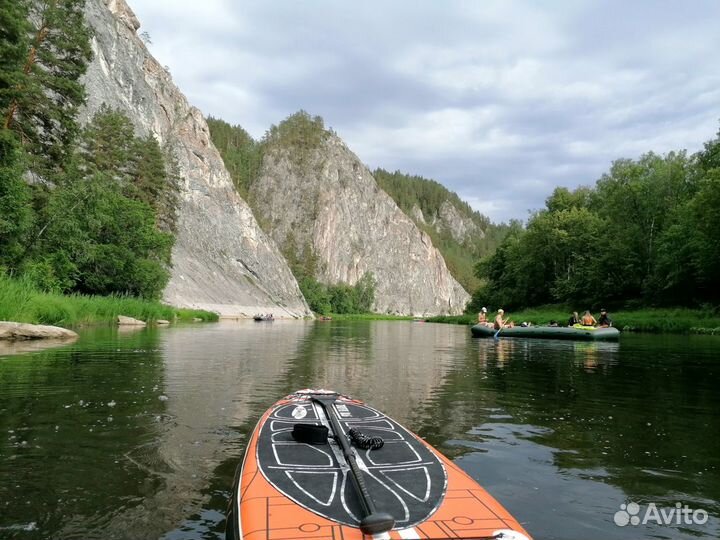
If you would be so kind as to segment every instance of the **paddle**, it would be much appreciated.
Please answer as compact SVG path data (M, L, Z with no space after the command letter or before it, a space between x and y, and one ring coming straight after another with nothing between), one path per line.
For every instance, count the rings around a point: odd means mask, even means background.
M367 488L349 442L334 412L335 397L330 396L326 397L313 397L312 400L322 406L328 418L330 426L350 468L353 484L359 497L364 515L360 522L360 529L364 534L371 535L389 531L393 528L395 521L391 515L385 512L378 512Z

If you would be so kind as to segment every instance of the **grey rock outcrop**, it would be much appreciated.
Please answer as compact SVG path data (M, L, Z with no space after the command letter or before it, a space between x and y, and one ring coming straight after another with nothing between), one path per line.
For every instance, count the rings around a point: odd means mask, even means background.
M173 82L170 75L151 55L136 33L140 23L124 0L86 0L86 18L94 33L92 44L94 56L85 78L88 100L81 119L87 121L104 103L127 114L140 135L151 134L176 157L179 166L181 190L176 239L172 254L171 279L164 293L164 300L172 305L210 310L225 316L242 317L260 311L272 311L278 315L297 317L311 314L286 262L273 242L259 227L249 207L238 195L220 156L210 140L209 129L200 111L190 105Z
M426 223L422 210L417 204L412 207L411 213L411 217L417 222L415 223L421 223L425 224Z
M61 340L72 340L77 339L78 334L70 330L59 327L46 325L38 325L23 323L4 321L0 321L0 340L34 340L38 339Z
M377 282L374 309L380 312L417 315L461 313L470 297L451 275L442 256L431 241L378 185L370 172L336 135L329 135L323 143L300 162L287 150L280 148L271 149L266 153L258 180L253 184L252 193L256 211L279 246L288 246L291 239L299 251L309 245L318 260L315 278L324 283L355 283L367 272L372 272Z
M446 229L455 241L461 244L468 240L475 235L484 237L484 231L473 222L470 218L463 216L451 202L446 200L441 205L437 217L434 221L433 225L439 233Z

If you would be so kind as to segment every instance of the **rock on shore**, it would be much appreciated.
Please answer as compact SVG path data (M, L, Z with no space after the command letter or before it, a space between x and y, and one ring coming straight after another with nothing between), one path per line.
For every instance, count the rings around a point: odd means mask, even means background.
M0 321L0 340L32 340L43 339L66 340L72 340L77 338L78 334L70 330L54 326L41 325L4 321Z
M130 317L126 316L118 315L117 320L117 324L120 326L139 326L144 327L146 326L146 322Z

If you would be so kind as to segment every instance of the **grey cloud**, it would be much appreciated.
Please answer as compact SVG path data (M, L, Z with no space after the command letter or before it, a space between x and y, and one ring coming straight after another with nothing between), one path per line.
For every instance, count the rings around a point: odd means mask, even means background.
M438 179L496 220L527 217L527 210L540 207L556 185L592 184L617 158L684 148L694 151L717 132L720 100L720 65L716 60L720 37L714 26L720 15L720 4L711 0L686 3L665 1L555 2L539 5L529 2L415 1L346 3L324 0L313 3L207 0L200 4L186 0L129 0L153 39L152 52L169 67L180 87L202 111L239 124L259 138L269 126L301 108L323 117L368 164Z

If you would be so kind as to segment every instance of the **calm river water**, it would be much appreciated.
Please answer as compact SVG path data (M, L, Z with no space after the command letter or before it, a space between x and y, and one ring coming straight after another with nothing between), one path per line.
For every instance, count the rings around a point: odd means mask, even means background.
M407 322L277 322L269 323L240 322L141 330L127 335L110 329L86 331L78 343L64 348L10 356L0 348L0 538L107 539L194 539L223 537L224 513L235 469L257 419L275 400L296 389L315 386L334 389L360 398L390 414L446 453L505 505L537 539L594 540L652 538L720 538L720 337L623 336L619 343L591 343L530 340L473 340L467 327ZM667 513L678 503L708 512L706 524L657 524L657 520L621 527L613 523L616 512L627 502L639 503L641 519L651 503Z

